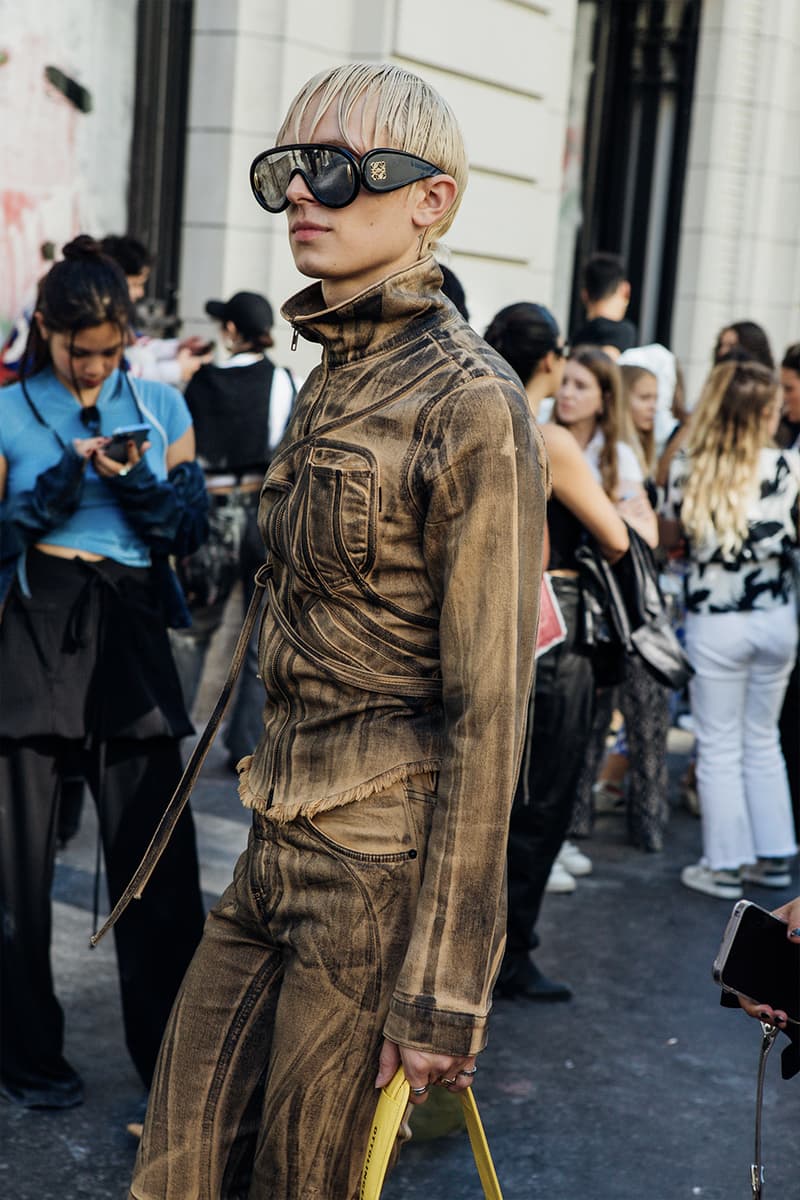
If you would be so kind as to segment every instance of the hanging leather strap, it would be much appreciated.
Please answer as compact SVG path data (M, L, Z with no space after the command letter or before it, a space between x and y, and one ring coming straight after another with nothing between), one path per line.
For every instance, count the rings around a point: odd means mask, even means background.
M754 1154L754 1161L751 1167L751 1186L753 1200L761 1200L764 1180L764 1169L761 1160L761 1135L763 1092L765 1076L766 1059L775 1041L779 1028L761 1021L762 1037L759 1059L756 1098Z
M90 944L93 948L113 926L133 899L139 899L169 841L193 788L229 703L232 691L241 669L267 584L272 574L272 563L265 563L257 572L254 578L255 587L236 644L228 673L212 713L192 752L179 782L171 798L139 866L103 926L90 937Z

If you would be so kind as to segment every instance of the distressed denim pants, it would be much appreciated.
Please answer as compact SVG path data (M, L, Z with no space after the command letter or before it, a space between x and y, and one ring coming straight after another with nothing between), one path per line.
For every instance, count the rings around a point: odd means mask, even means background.
M435 797L436 776L426 774L402 781L369 798L282 825L255 812L248 843L235 868L234 879L208 917L203 939L184 979L162 1045L131 1190L134 1200L355 1200L369 1130L378 1097L374 1087L384 1022L413 925Z

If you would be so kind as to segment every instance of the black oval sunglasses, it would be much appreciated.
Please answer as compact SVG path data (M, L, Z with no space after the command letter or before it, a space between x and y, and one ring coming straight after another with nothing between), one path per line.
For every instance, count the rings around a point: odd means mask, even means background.
M343 208L354 201L362 185L366 190L376 193L391 192L422 179L444 173L437 166L413 154L390 148L372 149L359 159L348 148L326 144L294 144L276 147L259 154L250 166L250 181L253 192L260 205L272 214L284 211L289 203L286 193L292 177L299 173L316 200L328 208Z

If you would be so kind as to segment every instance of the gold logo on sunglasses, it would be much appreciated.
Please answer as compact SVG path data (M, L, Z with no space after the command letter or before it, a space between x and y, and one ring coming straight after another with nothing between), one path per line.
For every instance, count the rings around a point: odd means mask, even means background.
M387 180L387 172L385 159L371 162L370 167L370 174L372 182L383 181Z

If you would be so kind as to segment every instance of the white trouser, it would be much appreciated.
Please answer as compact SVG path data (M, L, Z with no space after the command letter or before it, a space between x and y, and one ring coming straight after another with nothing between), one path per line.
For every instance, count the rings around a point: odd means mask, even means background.
M781 753L777 723L797 649L798 625L794 603L766 610L705 615L686 614L686 650L696 673L690 683L691 706L698 747L697 780L702 812L704 857L711 869L737 868L760 857L781 857L795 855L797 848L785 764Z

